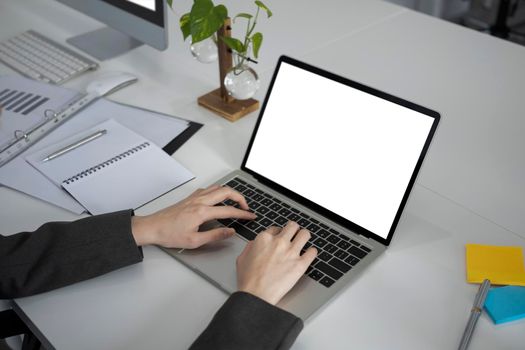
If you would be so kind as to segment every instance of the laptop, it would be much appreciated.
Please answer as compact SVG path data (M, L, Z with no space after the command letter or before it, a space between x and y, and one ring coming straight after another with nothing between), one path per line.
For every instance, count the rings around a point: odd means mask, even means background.
M195 250L165 249L168 253L220 288L229 293L236 291L236 259L248 242L269 226L283 226L291 219L311 232L312 237L305 247L315 246L319 254L299 282L282 300L278 306L306 320L337 293L347 286L379 256L386 250L391 240L441 116L436 112L394 96L283 55L278 62L240 169L232 172L217 182L241 192L258 218L252 221L223 220L207 223L205 229L224 225L235 228L237 235L230 239L210 244ZM227 200L221 205L236 205L234 201Z

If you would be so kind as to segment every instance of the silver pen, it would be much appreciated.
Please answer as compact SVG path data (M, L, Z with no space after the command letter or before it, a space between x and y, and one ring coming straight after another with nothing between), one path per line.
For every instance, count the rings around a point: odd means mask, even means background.
M473 307L472 308L470 316L463 335L458 350L466 350L468 346L473 332L478 319L481 314L485 301L488 291L491 285L490 281L486 278L481 285L476 295Z
M94 140L103 135L107 133L107 130L103 129L105 130L100 130L73 143L57 151L52 153L42 160L44 162L51 160L60 156L81 146L89 142Z

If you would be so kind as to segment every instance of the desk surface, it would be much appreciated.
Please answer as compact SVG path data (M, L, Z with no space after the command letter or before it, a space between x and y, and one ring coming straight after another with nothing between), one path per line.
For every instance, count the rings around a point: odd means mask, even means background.
M518 137L525 121L518 116L524 105L520 87L525 79L525 49L481 34L382 2L367 0L331 1L292 1L269 3L276 16L269 21L261 20L260 27L265 37L259 71L263 87L258 94L262 99L277 56L283 53L308 61L367 84L440 111L442 122L391 246L386 253L350 286L343 291L307 323L294 348L316 349L330 344L332 348L446 349L457 347L478 286L465 283L464 244L468 242L525 246L524 199L525 162L520 153L525 147L525 139ZM155 247L147 247L144 262L86 282L29 298L18 299L16 303L53 346L60 349L167 348L186 349L226 298L224 294ZM205 127L173 155L197 175L197 179L138 210L139 215L152 212L181 199L198 187L205 186L239 165L257 113L232 124L197 106L194 98L216 87L218 74L216 65L203 65L193 61L176 28L172 28L169 51L160 53L146 46L102 64L100 71L120 70L129 71L139 76L140 82L116 93L111 98L205 123ZM0 40L30 27L59 40L96 28L99 24L53 1L25 1L0 3ZM6 188L0 188L0 234L34 229L46 221L76 219L75 215ZM522 348L525 323L519 322L497 327L483 314L471 344L471 349ZM67 86L81 88L99 73L92 73L73 80ZM170 20L173 25L178 18L170 12ZM178 14L187 9L175 7ZM8 68L0 67L0 72L9 72Z

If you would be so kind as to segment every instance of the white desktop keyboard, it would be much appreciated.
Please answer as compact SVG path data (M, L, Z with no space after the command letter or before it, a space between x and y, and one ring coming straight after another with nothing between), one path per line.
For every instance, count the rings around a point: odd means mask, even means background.
M60 84L84 72L98 68L98 64L91 60L78 54L73 51L34 31L30 30L0 43L0 61L29 78L55 84Z

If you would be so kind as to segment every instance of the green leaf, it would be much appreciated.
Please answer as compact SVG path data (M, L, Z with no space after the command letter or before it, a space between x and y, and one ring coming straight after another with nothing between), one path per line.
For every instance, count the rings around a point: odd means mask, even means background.
M228 16L228 12L227 8L223 5L217 5L214 9L214 13L218 20L220 20L220 26L224 25L224 22Z
M173 0L167 0L167 3L171 9L173 6Z
M263 39L263 37L262 33L258 32L251 37L251 38L253 45L253 53L255 58L258 58L259 49L260 49Z
M248 19L251 19L253 16L250 14L244 13L240 13L238 14L234 17L233 21L235 21L236 18L240 17Z
M243 54L246 50L242 42L239 40L235 38L227 37L221 37L221 38L226 45L232 50L237 52Z
M190 13L186 13L180 18L179 22L180 28L182 32L183 36L183 38L185 41L187 37L191 35L190 15Z
M194 0L194 3L191 9L190 13L193 21L205 18L210 15L210 14L213 10L214 6L212 0Z
M226 7L223 5L213 6L212 0L195 0L190 13L190 31L192 38L192 44L206 39L213 35L216 31L224 25L224 22L228 15Z
M258 7L266 11L268 19L269 18L273 15L273 14L269 8L260 1L258 0L256 0L255 3Z

